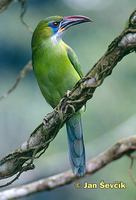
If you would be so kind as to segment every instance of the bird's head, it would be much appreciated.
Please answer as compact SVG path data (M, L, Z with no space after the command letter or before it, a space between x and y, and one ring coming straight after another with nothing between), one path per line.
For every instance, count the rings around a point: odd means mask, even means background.
M55 16L49 17L44 20L41 21L36 28L33 34L32 43L34 43L39 39L43 40L42 41L47 39L50 38L55 41L59 41L63 34L64 34L65 30L74 25L86 22L93 22L90 18L83 16L78 15L74 15L72 16L65 16L67 17Z

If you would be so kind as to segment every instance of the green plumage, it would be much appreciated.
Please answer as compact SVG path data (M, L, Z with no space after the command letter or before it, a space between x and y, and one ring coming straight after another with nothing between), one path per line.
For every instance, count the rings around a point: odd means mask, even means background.
M49 24L45 21L42 21L37 27L33 35L32 44L32 59L34 68L34 72L38 82L40 88L43 95L48 103L54 108L58 104L60 100L65 94L67 90L71 90L73 87L83 74L82 73L81 68L76 55L73 50L60 39L59 41L56 41L56 38L50 38L54 36L53 32L51 28L46 26Z
M73 50L61 40L62 35L67 28L75 24L80 23L87 21L91 21L90 19L82 16L71 16L63 18L63 17L56 16L54 17L50 17L40 22L36 28L33 34L32 41L32 59L34 71L36 77L40 88L43 95L46 100L53 108L57 106L61 98L65 95L67 91L72 89L79 79L83 76L80 65L78 61L77 57ZM67 124L68 139L69 143L70 160L73 171L75 174L82 175L85 171L85 153L83 141L82 129L80 113L79 111L75 116L73 116Z

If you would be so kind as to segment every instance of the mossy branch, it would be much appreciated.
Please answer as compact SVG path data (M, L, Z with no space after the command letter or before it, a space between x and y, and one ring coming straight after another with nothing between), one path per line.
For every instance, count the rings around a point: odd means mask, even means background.
M58 187L72 183L75 181L79 180L82 178L90 176L96 172L97 171L101 169L108 164L115 160L116 160L125 155L129 155L132 160L132 162L134 158L129 154L136 150L136 136L132 136L132 137L125 139L122 140L118 142L111 147L107 150L91 160L87 162L86 171L86 173L81 177L74 175L71 170L62 173L43 179L21 186L3 191L4 192L0 192L0 199L7 199L5 200L19 198L47 190L51 190ZM75 182L75 186L76 188L80 187L83 188L83 184L82 186L80 182ZM135 183L135 180L132 174L132 173L130 173L132 177L132 179ZM131 172L132 164L131 165L129 171Z
M136 50L136 10L134 10L129 19L129 23L127 28L117 37L114 40L109 46L107 51L87 74L87 75L78 81L74 88L70 92L68 97L64 96L61 100L59 104L54 110L53 112L49 114L45 117L43 122L38 126L30 136L30 138L20 146L20 147L0 161L0 179L2 179L13 176L15 173L17 176L12 182L23 172L34 168L33 160L41 155L48 147L50 143L56 136L61 127L84 105L85 105L88 100L91 99L96 88L101 85L106 77L110 75L113 69L122 58L132 52ZM30 161L28 164L28 159Z

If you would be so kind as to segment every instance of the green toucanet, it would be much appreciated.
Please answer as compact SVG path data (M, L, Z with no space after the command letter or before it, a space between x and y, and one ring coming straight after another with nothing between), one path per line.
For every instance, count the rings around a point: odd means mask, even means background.
M39 23L34 32L32 38L32 60L34 72L38 82L39 86L44 97L49 104L54 108L56 107L60 100L66 93L67 91L72 89L79 79L83 76L80 64L76 55L72 49L61 40L62 36L67 29L72 26L81 23L88 22L92 22L92 20L86 17L78 15L73 15L75 16L71 16L63 17L57 16L49 17ZM81 119L81 111L78 111L66 124L68 140L69 150L69 157L72 169L74 174L81 176L85 173L86 169L85 158L85 150L84 146Z

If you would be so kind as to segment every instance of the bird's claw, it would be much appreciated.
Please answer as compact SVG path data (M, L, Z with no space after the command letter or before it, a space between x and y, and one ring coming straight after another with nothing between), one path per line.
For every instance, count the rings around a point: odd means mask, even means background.
M69 99L70 93L72 91L69 90L66 91L66 95Z

